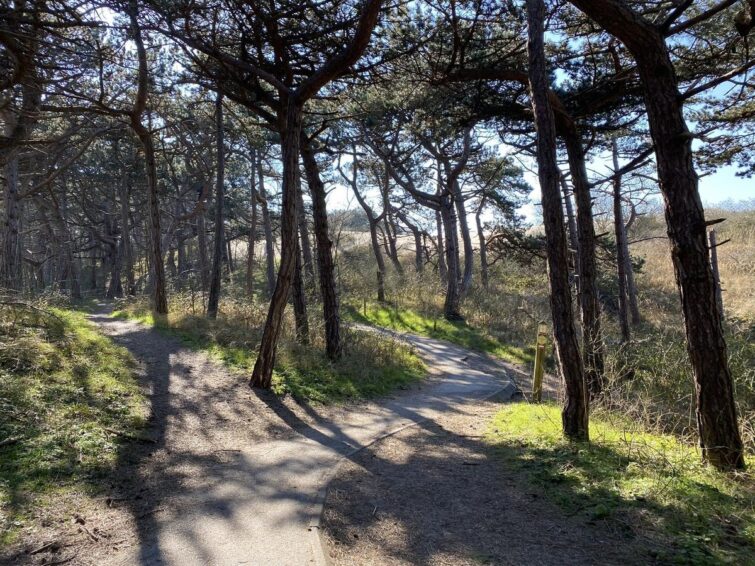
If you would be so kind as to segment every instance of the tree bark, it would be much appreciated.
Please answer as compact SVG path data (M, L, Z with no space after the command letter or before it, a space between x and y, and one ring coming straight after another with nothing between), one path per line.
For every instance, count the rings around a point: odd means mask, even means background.
M329 233L326 203L326 194L325 187L321 179L315 155L310 145L303 138L301 149L302 158L313 205L313 214L320 288L323 304L323 313L325 325L326 354L330 360L337 360L342 355L342 347L340 329L340 312L336 287L335 272L335 266L332 253L332 244Z
M617 268L618 286L619 320L621 335L621 341L625 343L630 341L631 337L629 322L629 315L626 268L627 264L625 254L627 249L622 207L621 176L617 172L619 171L618 152L615 138L612 142L612 153L614 173L613 191L614 230L617 249Z
M302 254L303 269L304 269L310 282L314 282L314 265L312 249L309 234L309 229L303 195L303 191L301 185L297 194L298 216L298 229L300 236L300 242Z
M265 187L261 159L257 161L258 182L258 196L261 210L265 239L267 295L272 296L276 283L275 262L274 239L272 224Z
M444 317L450 321L459 321L463 320L460 310L461 297L459 283L459 266L458 243L456 224L456 214L454 204L450 194L443 194L441 198L440 212L443 222L445 235L447 272L447 288L444 306Z
M580 132L572 121L562 132L567 152L577 208L577 216L576 221L579 250L578 273L580 302L583 332L583 358L585 379L591 396L599 396L603 385L604 359L604 349L600 317L600 303L597 287L596 245L592 209L592 200L585 162L585 157Z
M474 254L472 240L469 228L465 203L458 179L454 179L451 188L454 202L456 207L459 227L462 237L462 241L464 252L464 267L461 282L460 292L462 296L466 295L471 287L474 264Z
M485 205L485 199L484 196L481 200L475 216L479 245L479 249L481 269L481 280L484 288L487 289L489 285L489 268L487 258L486 241L481 220L481 214Z
M225 242L224 233L224 181L225 163L224 130L222 100L222 94L218 93L216 97L215 108L216 130L216 192L214 234L214 246L207 309L207 317L213 320L217 318L221 286L221 264Z
M254 265L255 257L256 235L258 216L256 181L256 150L253 149L251 155L250 195L251 218L248 237L248 247L246 271L245 279L246 283L246 292L251 297L254 291Z
M562 423L565 436L572 440L588 440L588 404L581 356L573 319L571 296L569 285L567 246L559 187L560 172L557 165L555 120L548 96L549 88L544 48L544 26L545 8L543 0L527 0L529 77L531 99L537 136L538 175L542 194L543 218L546 236L548 272L556 357L565 385L565 403L562 413Z
M441 211L435 210L436 225L438 256L438 265L439 275L442 283L446 284L448 276L448 268L445 257L445 247L443 233L444 233L442 220L440 212Z
M4 288L15 291L22 291L22 285L21 246L19 224L20 220L19 163L18 153L14 150L6 163L5 172L6 181L4 195L4 216L2 258L0 284Z
M281 146L283 173L282 189L283 193L281 220L281 260L257 358L250 382L253 387L270 388L277 345L289 292L297 261L297 201L299 157L301 122L301 109L289 95L285 105L285 116L279 116L279 130L282 140Z
M681 300L687 339L687 346L695 378L697 419L703 458L719 469L744 468L745 464L733 393L733 386L721 316L716 305L715 282L708 256L705 219L698 189L698 179L692 159L692 138L683 115L683 102L678 91L675 70L660 28L644 19L618 0L571 0L571 2L625 44L635 59L643 89L651 136L654 143L661 191L664 197L666 222L672 246L672 258Z
M133 39L136 46L138 59L138 84L137 97L130 118L131 127L139 139L144 151L148 193L149 236L150 241L149 252L153 271L152 308L156 314L168 314L168 307L166 285L162 251L157 173L154 144L151 131L142 123L142 116L146 107L148 80L147 55L137 17L135 3L129 13L133 35Z
M296 340L301 344L309 344L309 330L306 299L306 295L302 273L303 269L301 253L301 247L297 241L296 257L296 261L291 289L291 298L294 309Z

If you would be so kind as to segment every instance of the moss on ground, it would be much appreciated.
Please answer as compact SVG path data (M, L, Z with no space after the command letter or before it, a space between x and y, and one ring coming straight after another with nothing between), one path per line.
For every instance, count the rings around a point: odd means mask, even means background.
M93 489L97 478L103 478L117 463L119 444L125 439L137 437L145 422L146 406L135 377L133 360L129 353L98 332L82 313L63 309L47 309L43 318L36 314L32 323L25 314L3 312L0 334L0 444L0 474L1 546L13 542L34 508L42 503L43 496L69 491Z
M701 463L698 450L671 436L650 433L614 414L603 413L591 419L590 443L569 443L562 437L560 409L556 406L519 403L505 406L493 419L486 437L501 465L520 474L522 481L539 488L540 493L571 514L584 516L587 522L610 521L631 536L646 537L656 549L656 558L663 563L696 564L747 564L755 555L755 484L751 473L722 474ZM751 469L755 462L751 457L749 464Z

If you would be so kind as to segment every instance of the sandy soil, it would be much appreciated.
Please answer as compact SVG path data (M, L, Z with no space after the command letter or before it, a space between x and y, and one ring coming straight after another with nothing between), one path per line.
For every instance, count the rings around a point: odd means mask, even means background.
M433 422L409 428L364 450L342 465L328 492L323 519L323 532L330 560L335 566L361 564L375 566L421 564L448 566L491 564L646 564L653 561L647 549L625 531L613 530L607 524L589 523L584 519L566 516L515 473L491 458L489 449L480 441L488 422L500 404L487 402L467 411L445 415Z

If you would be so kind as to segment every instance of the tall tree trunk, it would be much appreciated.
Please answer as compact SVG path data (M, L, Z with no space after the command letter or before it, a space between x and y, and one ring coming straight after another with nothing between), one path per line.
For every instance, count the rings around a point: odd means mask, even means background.
M304 286L303 273L303 269L301 253L301 247L297 241L296 262L291 289L291 299L294 308L295 328L297 341L302 344L309 344L309 330L306 300L306 294Z
M453 201L448 193L441 196L440 212L443 222L445 234L445 246L447 269L447 285L444 307L444 317L450 321L464 320L460 313L460 304L461 298L459 286L459 266L458 243L456 227L456 215Z
M136 293L136 282L134 272L133 247L132 246L130 226L130 207L129 203L130 189L129 180L127 174L124 175L119 186L120 198L121 234L121 253L123 260L123 266L125 271L127 288L125 293L129 296L134 296Z
M281 219L281 260L276 283L272 296L258 355L249 385L256 387L270 388L277 345L290 288L296 265L297 251L297 197L296 192L299 188L298 180L301 121L301 109L290 96L285 105L285 117L279 115L279 129L282 140L281 146L283 173L282 189L283 193Z
M622 182L619 172L618 151L615 138L612 142L612 153L614 173L613 186L613 198L614 228L617 251L617 266L619 310L619 319L622 342L630 342L631 336L629 321L629 315L626 268L627 264L625 254L627 250L623 216L621 187Z
M303 195L303 191L301 185L297 194L298 203L298 229L300 236L300 242L302 254L303 269L305 270L309 281L314 281L314 266L311 242L309 236L309 229Z
M446 263L445 255L444 232L443 223L440 211L436 209L435 213L437 238L438 256L438 266L441 282L445 284L447 282L448 274L448 267Z
M387 244L387 249L388 255L397 273L400 275L404 275L404 270L398 255L396 227L390 212L386 211L383 219L383 223L385 228L384 232Z
M577 210L577 227L579 250L578 272L580 301L583 332L583 355L584 371L588 389L592 396L598 395L602 390L604 366L604 349L600 317L600 303L597 287L596 245L592 209L592 200L585 162L584 150L580 133L572 121L563 133L572 179Z
M461 284L460 292L462 296L466 295L471 287L474 263L474 256L472 240L468 224L466 208L462 192L458 180L454 178L451 189L457 212L459 228L462 236L462 241L464 252L464 266Z
M250 178L250 196L251 218L248 239L248 248L245 280L247 294L252 297L254 289L254 269L257 223L258 217L256 181L256 151L252 149L251 168L252 172Z
M385 274L385 264L378 237L378 222L375 220L370 220L369 224L372 249L376 259L377 267L377 300L384 303L386 299L385 292L384 280Z
M22 291L22 265L20 230L19 165L18 153L14 151L6 162L5 173L6 179L4 197L4 210L3 241L0 285L11 290Z
M224 129L222 99L222 94L218 93L216 98L215 107L216 129L216 147L217 167L214 235L214 247L207 310L207 317L213 320L217 318L221 286L221 263L225 244L224 231L224 178L225 164Z
M556 357L565 385L565 403L562 413L562 423L565 436L573 440L585 440L589 439L588 424L588 398L585 385L582 361L573 318L571 293L569 289L567 243L564 228L562 203L560 198L559 183L560 172L557 165L555 120L548 96L549 88L544 48L544 26L545 8L543 0L527 0L528 24L528 46L530 93L537 135L537 150L538 174L542 195L543 218L546 236L548 271Z
M207 252L208 248L207 241L207 232L205 216L206 210L203 208L197 216L197 241L199 264L200 282L203 293L207 292L209 285L209 269Z
M258 188L258 194L262 216L265 239L266 265L266 270L267 292L268 296L272 296L276 284L275 263L274 238L271 219L265 187L261 159L259 159L257 165L258 177L259 181Z
M489 268L487 260L486 239L485 237L481 220L481 214L485 205L485 200L484 196L481 200L475 216L480 251L481 279L483 287L487 289L489 284Z
M136 12L136 4L130 7L130 16L133 38L137 50L138 64L138 84L137 97L130 118L131 127L139 139L144 152L147 181L149 228L149 253L153 276L152 293L152 308L156 314L168 314L167 294L162 251L157 173L154 144L151 131L142 122L142 117L146 106L148 82L148 75L147 56Z
M697 419L703 458L719 469L743 468L745 464L733 393L733 386L721 316L716 305L714 276L709 262L705 219L692 157L692 138L683 116L683 102L678 91L675 70L660 28L639 16L625 4L616 0L570 0L577 6L625 44L635 59L643 89L651 135L654 144L661 190L664 196L666 221L672 245L672 259L679 288L687 338L687 346L695 378Z
M301 148L302 157L313 206L314 229L315 233L320 287L323 303L323 313L325 325L326 353L329 359L334 360L339 358L342 353L342 346L340 332L340 315L335 276L335 266L332 253L332 242L329 234L326 203L326 194L325 187L321 179L315 155L310 146L304 142Z

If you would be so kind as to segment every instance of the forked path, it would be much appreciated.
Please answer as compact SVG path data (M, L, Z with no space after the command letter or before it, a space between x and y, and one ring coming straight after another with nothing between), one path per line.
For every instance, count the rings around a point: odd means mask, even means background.
M185 348L176 340L135 322L114 319L103 313L91 318L118 343L128 348L142 364L142 380L149 393L151 415L148 433L151 440L120 455L124 475L113 489L123 491L123 510L128 511L132 537L113 548L101 563L139 565L253 565L296 566L321 563L324 557L317 532L325 488L338 462L378 439L441 413L466 410L473 402L494 395L509 396L516 390L504 367L486 357L445 342L423 337L403 335L401 339L412 344L429 369L430 377L418 388L379 401L331 409L314 408L249 390L243 377L228 371L201 354Z

